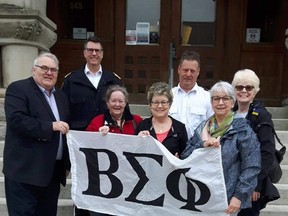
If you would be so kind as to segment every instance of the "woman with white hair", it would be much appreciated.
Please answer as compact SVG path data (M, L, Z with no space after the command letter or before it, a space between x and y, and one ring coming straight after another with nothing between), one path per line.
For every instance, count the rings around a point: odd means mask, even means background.
M260 149L258 140L255 134L247 122L247 120L243 118L236 118L232 109L236 100L234 88L230 83L221 81L212 86L210 91L212 108L215 114L208 119L208 120L201 123L194 132L194 135L188 141L185 151L182 153L181 158L187 158L196 148L217 147L221 145L222 163L228 201L228 208L224 211L232 216L236 216L240 209L251 207L251 196L257 184L257 177L260 171L261 162L260 153Z
M237 216L259 216L261 209L265 208L267 202L280 198L277 188L272 183L272 181L280 181L273 176L280 176L276 173L280 172L278 163L275 156L275 141L273 132L274 128L271 115L264 106L262 102L254 98L259 91L260 81L255 72L249 69L244 69L236 72L231 85L235 88L237 103L233 110L236 111L236 117L242 117L248 119L251 126L257 135L260 144L261 156L261 171L258 177L258 183L251 197L252 203L252 208L242 209Z

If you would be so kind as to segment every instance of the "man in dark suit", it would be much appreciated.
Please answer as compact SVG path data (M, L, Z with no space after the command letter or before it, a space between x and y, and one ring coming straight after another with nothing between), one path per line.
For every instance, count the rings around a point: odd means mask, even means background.
M8 87L6 91L5 102L5 111L7 124L4 151L3 172L5 176L5 188L8 212L10 216L22 216L26 215L43 216L56 216L57 212L57 204L60 191L60 182L64 187L66 183L66 176L70 167L67 144L65 135L69 129L68 123L69 119L69 105L67 97L62 91L55 88L54 86L57 80L59 63L57 57L50 53L42 53L34 60L34 64L32 70L32 76L26 79L13 82Z
M71 129L84 131L95 116L104 113L106 107L105 94L109 86L116 84L123 85L121 79L116 74L102 68L101 63L104 54L102 42L98 37L93 36L87 39L84 44L83 54L86 60L86 64L79 69L68 74L65 78L62 89L67 95L69 99L71 119L70 125ZM90 215L88 211L75 208L75 216L88 216ZM96 215L106 215L100 213Z

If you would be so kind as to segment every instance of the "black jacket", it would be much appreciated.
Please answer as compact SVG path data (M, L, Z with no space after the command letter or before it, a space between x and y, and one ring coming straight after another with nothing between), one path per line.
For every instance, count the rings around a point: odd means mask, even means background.
M258 177L258 182L257 186L255 190L256 191L261 193L261 197L260 201L263 209L265 207L267 202L275 200L280 197L279 193L276 187L272 183L269 176L277 167L273 165L276 161L275 154L275 139L273 131L273 124L272 117L261 101L254 100L250 105L250 107L246 117L248 120L250 125L256 134L260 143L261 157L261 171ZM238 108L236 105L234 109L235 112ZM269 124L262 124L267 123ZM270 124L271 126L267 125Z
M56 120L50 107L43 94L31 76L30 78L14 82L9 85L6 91L5 100L5 112L7 125L6 130L3 165L3 172L6 177L14 181L40 186L47 186L53 174L55 165L57 152L59 144L59 138L60 132L53 131L52 122ZM69 123L69 106L67 96L57 88L54 94L59 114L61 120ZM62 136L63 144L63 154L61 162L62 166L58 173L60 182L64 185L66 184L66 170L70 169L70 165L65 135Z
M107 71L103 69L102 75L98 85L97 90L93 85L87 77L84 72L84 66L77 70L72 72L65 77L62 89L67 95L70 103L71 123L70 128L76 130L85 130L92 118L100 114L104 113L106 107L106 103L104 97L107 90L109 86L116 84L123 85L121 81L118 76L111 72Z
M172 126L167 136L163 141L162 144L174 155L178 152L180 157L181 154L184 150L186 146L186 143L188 139L187 132L184 124L177 120L169 116L172 120ZM145 130L149 131L151 136L153 136L156 140L156 134L152 124L152 117L150 117L140 122L136 129L136 135L141 131Z

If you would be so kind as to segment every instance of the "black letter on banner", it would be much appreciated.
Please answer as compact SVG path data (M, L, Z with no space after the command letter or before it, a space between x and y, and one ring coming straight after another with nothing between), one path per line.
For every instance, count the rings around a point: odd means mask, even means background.
M116 176L112 175L112 173L115 173L118 169L119 168L118 159L115 153L109 150L105 149L80 148L80 152L81 151L85 154L86 158L86 162L88 171L88 189L85 191L83 191L83 194L96 196L108 198L114 198L118 197L122 194L123 190L123 186L121 182ZM101 153L99 152L106 153L109 158L110 166L106 171L103 171L99 170L99 166L98 153ZM100 175L108 175L106 176L110 179L111 185L111 189L110 193L106 194L101 193L100 179Z
M159 206L163 206L164 200L164 194L157 198L157 199L149 201L138 200L137 197L146 184L149 180L147 176L145 171L137 160L136 157L140 157L151 158L158 162L162 167L162 162L163 156L159 155L149 154L138 154L126 152L123 152L123 155L126 156L126 157L130 164L137 174L139 178L138 182L131 193L126 199L125 197L125 201L127 201L144 204L146 205Z
M211 196L210 190L209 189L204 183L200 182L200 181L185 177L187 184L187 200L182 197L179 190L179 183L181 175L183 174L183 175L191 169L189 168L185 169L175 170L173 172L168 175L166 185L169 192L173 197L181 201L185 202L187 201L186 205L181 207L181 209L185 209L190 210L202 212L198 209L194 206L196 205L202 205L208 202ZM197 185L200 191L200 196L198 200L196 202L195 197L196 191L194 186L193 186L192 182Z

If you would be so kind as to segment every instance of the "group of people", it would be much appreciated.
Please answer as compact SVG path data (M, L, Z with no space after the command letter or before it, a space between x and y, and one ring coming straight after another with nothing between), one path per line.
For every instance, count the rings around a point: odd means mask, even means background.
M7 124L4 150L3 171L5 178L5 189L8 211L11 216L36 215L46 216L56 215L58 198L60 191L60 183L65 186L66 178L70 169L70 165L65 133L70 129L84 131L96 131L104 134L111 133L118 133L143 136L152 136L165 146L172 154L181 159L187 158L196 148L221 147L222 161L228 200L228 206L225 212L232 215L249 216L259 215L261 209L265 208L267 202L279 198L279 193L271 181L270 176L275 169L272 165L275 159L275 141L272 127L264 126L256 127L263 122L268 122L273 126L272 117L261 102L254 99L259 90L260 82L258 76L251 70L247 69L236 71L232 84L222 81L218 82L208 91L197 85L197 79L200 73L200 55L196 52L187 50L182 55L178 66L179 84L171 89L167 83L163 82L154 83L147 93L147 100L152 116L143 120L139 115L130 113L128 98L128 93L121 80L116 74L102 68L101 63L103 56L103 46L100 39L96 37L92 37L85 40L83 54L86 60L86 64L78 70L72 72L66 76L61 90L55 87L58 75L59 65L57 57L50 53L42 53L35 59L32 69L32 77L11 83L6 90L5 103L5 111ZM102 216L107 214L79 209L75 207L75 216ZM257 113L257 118L253 118L253 125L250 117Z

